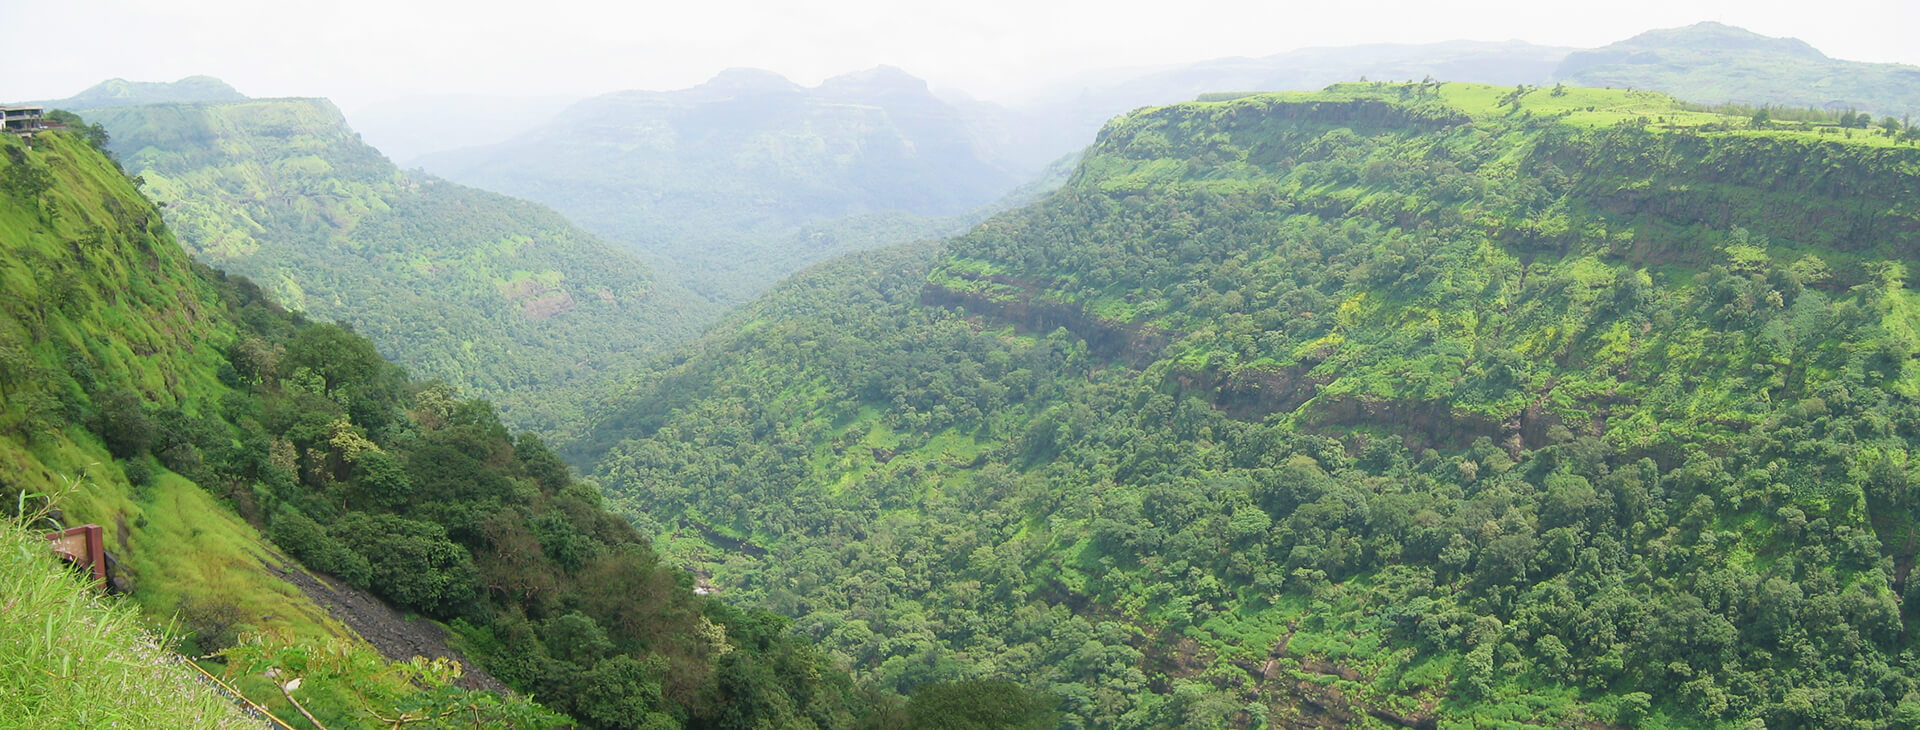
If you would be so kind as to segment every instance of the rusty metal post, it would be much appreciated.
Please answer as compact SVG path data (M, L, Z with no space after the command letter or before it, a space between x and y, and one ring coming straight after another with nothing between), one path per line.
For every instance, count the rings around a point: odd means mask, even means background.
M107 586L106 565L103 528L96 524L86 524L46 535L54 554L89 570L101 589Z

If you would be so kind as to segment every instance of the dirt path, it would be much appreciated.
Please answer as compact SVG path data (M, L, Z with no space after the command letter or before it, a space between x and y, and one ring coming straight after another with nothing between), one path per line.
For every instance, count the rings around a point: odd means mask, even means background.
M438 625L423 619L409 620L377 598L362 590L320 578L294 565L279 568L262 560L263 566L281 578L295 585L325 610L375 647L383 655L392 660L404 661L417 656L452 659L460 662L463 672L459 684L467 689L509 692L508 688L475 663L450 648L445 633Z

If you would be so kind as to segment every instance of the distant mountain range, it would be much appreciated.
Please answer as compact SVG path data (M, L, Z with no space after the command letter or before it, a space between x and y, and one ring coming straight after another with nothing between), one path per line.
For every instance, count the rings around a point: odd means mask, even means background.
M1920 67L1898 64L1879 64L1832 59L1799 39L1767 37L1718 23L1702 23L1682 28L1651 31L1602 48L1573 52L1556 68L1552 78L1570 85L1625 87L1660 90L1697 103L1816 107L1831 110L1855 110L1899 117L1920 113Z
M935 220L987 203L1045 165L1085 146L1108 119L1141 107L1186 101L1208 92L1314 90L1338 81L1426 79L1537 86L1559 83L1661 90L1695 102L1811 106L1905 116L1920 99L1920 68L1832 60L1798 40L1769 38L1713 22L1644 34L1600 49L1583 50L1513 41L1309 48L1258 58L1226 58L1145 70L1112 69L1090 73L1010 106L940 99L922 81L892 67L841 76L808 90L766 70L732 69L697 87L675 91L621 91L581 101L507 142L422 156L419 165L456 181L546 203L602 236L630 246L661 266L662 273L722 303L740 303L791 272L831 255L949 232L954 224ZM831 235L832 247L807 246L801 227L830 228L855 217L854 229L883 235ZM535 107L519 117L544 119L553 110Z
M435 175L551 205L584 226L674 268L702 294L725 301L740 301L818 257L790 244L794 234L811 223L876 215L891 219L904 236L935 235L950 227L925 220L953 216L990 202L1024 181L1039 165L1005 156L1005 122L934 97L922 80L885 66L830 79L815 88L804 88L768 71L729 69L703 85L671 92L623 91L590 98L567 108L550 122L502 144L425 156L419 163ZM743 272L739 265L764 260L773 263ZM888 245L902 239L883 235L871 245Z
M135 82L117 78L102 82L66 99L37 102L42 105L77 111L90 109L149 104L235 101L245 100L249 98L220 79L197 74L172 82Z
M1684 27L1651 31L1608 46L1585 50L1512 41L1501 43L1458 41L1427 44L1387 44L1304 49L1258 58L1224 58L1139 72L1106 71L1053 87L1016 108L1039 133L1055 135L1049 149L1061 150L1085 144L1106 120L1140 107L1176 103L1210 92L1316 90L1339 81L1432 79L1506 85L1568 85L1656 90L1696 103L1763 105L1849 109L1899 116L1920 112L1920 67L1833 60L1799 39L1769 37L1720 23L1704 22Z
M1713 22L1649 32L1599 49L1581 50L1511 41L1305 49L1259 58L1224 58L1171 67L1094 72L1012 106L937 97L923 81L891 66L843 75L808 89L766 70L732 69L701 85L676 91L620 91L586 99L447 97L402 100L367 108L378 142L409 153L463 141L506 140L422 155L417 164L454 181L546 204L614 245L612 249L535 207L402 173L359 139L326 101L252 102L217 78L191 77L168 85L111 80L51 106L88 110L114 134L114 149L145 176L196 253L261 280L289 301L316 313L358 322L385 348L399 346L380 327L420 322L392 297L361 298L346 291L378 279L405 298L417 289L409 276L449 276L493 254L451 263L438 259L519 235L558 246L552 265L521 266L509 255L477 280L537 299L562 291L577 310L536 329L595 316L585 290L539 282L617 276L632 285L594 284L611 290L649 291L665 309L614 315L658 322L624 330L640 340L599 343L617 349L654 337L656 323L682 333L726 307L745 302L794 271L845 253L955 234L1044 166L1085 146L1109 118L1140 107L1186 101L1208 92L1317 89L1341 80L1460 80L1506 85L1570 84L1660 90L1693 102L1808 106L1905 116L1920 102L1920 67L1833 60L1799 40L1772 38ZM475 375L504 360L450 332L444 329L441 344L393 354L423 373L448 377L498 397L519 382ZM359 242L386 221L408 216L485 229L435 239L429 263L403 264L423 233L404 234L372 254ZM424 308L492 298L470 282L460 297L429 285ZM349 254L384 273L320 280ZM534 336L499 334L498 348ZM528 328L510 316L487 327ZM506 218L482 224L468 209ZM464 307L438 323L476 316ZM655 273L639 273L636 252Z

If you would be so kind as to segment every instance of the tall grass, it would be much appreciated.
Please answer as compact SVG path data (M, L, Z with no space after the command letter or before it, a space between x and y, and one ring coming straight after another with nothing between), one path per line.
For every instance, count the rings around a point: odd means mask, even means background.
M140 623L136 606L99 595L86 578L54 559L40 530L0 517L0 728L257 728L224 699L194 680L167 647L168 637L151 633Z

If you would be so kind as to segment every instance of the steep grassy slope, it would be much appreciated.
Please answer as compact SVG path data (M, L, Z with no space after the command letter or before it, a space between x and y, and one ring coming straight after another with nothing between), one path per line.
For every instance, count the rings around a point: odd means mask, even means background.
M1660 90L1690 101L1709 104L1735 103L1754 106L1818 107L1837 111L1851 109L1904 118L1920 112L1920 66L1867 63L1832 59L1799 39L1769 37L1717 23L1707 22L1685 27L1652 31L1604 47L1571 53L1553 73L1553 78L1570 84Z
M62 501L69 522L103 524L138 590L136 596L154 615L172 615L190 595L235 602L263 628L315 640L342 632L300 593L265 576L259 562L278 560L249 526L217 505L211 496L169 474L135 489L124 468L80 423L129 398L194 416L216 409L224 388L215 377L235 329L219 313L223 305L216 290L193 271L191 261L167 235L157 213L104 157L63 135L42 136L31 154L15 140L4 149L9 159L3 231L5 292L0 301L8 316L0 327L0 399L4 399L0 482L9 492L68 493Z
M1145 110L1110 124L1063 191L945 245L844 259L796 278L637 389L576 452L639 520L669 534L670 550L702 563L724 595L773 607L885 685L1004 674L1062 695L1073 724L1094 727L1360 726L1909 727L1920 715L1920 671L1911 664L1916 495L1910 457L1920 425L1919 321L1905 271L1920 248L1920 149L1895 140L1817 128L1761 131L1648 92L1352 83L1314 94L1265 95Z
M360 140L325 100L285 99L226 103L131 106L99 110L88 117L111 132L113 148L159 203L170 225L199 259L254 279L288 305L314 315L348 323L377 343L385 354L425 376L443 378L470 393L495 399L511 423L548 430L577 415L567 391L649 346L689 336L703 315L697 302L651 278L645 267L537 205L401 171Z
M580 101L544 127L501 145L423 157L423 166L450 179L548 204L594 232L634 248L707 296L731 303L742 301L804 265L847 251L897 243L917 235L946 232L937 218L959 214L992 201L1021 181L1019 170L997 155L981 120L932 96L924 82L889 67L829 79L816 88L805 89L769 72L735 68L695 88L669 92L618 92ZM842 234L843 245L822 247L792 237L804 225L871 215L908 237L863 238L856 228Z
M898 709L899 699L866 691L770 613L740 610L693 593L690 577L658 559L645 538L611 512L536 437L510 435L486 402L461 400L443 383L412 383L358 334L284 311L255 286L193 263L129 179L78 134L51 131L27 146L12 136L0 144L0 505L48 510L63 523L104 525L117 579L156 623L179 621L193 655L211 652L210 667L286 719L311 714L332 730L396 726L648 728L849 727ZM519 696L465 688L457 663L417 656L418 642L384 660L314 602L379 601L450 625L468 659L472 683L506 682ZM434 623L391 617L381 630L441 635ZM43 708L0 695L0 722ZM22 613L6 622L55 627L66 618ZM39 606L9 600L0 612Z
M0 142L6 164L0 211L0 267L6 283L0 302L0 488L10 512L20 494L57 495L54 505L66 524L100 523L119 569L114 576L153 621L163 625L178 616L190 649L215 650L237 631L257 631L296 645L329 644L352 635L301 591L273 574L291 563L215 495L171 471L156 469L149 457L116 459L115 449L154 441L153 419L173 423L215 416L232 393L217 377L227 348L239 335L216 280L203 274L168 234L156 211L105 156L66 134L40 135L31 151L12 138Z
M0 604L7 608L0 625L0 707L0 728L27 728L108 726L134 728L241 728L250 726L227 699L198 683L158 637L141 624L136 608L100 600L91 581L61 565L45 547L41 536L13 521L0 522Z

